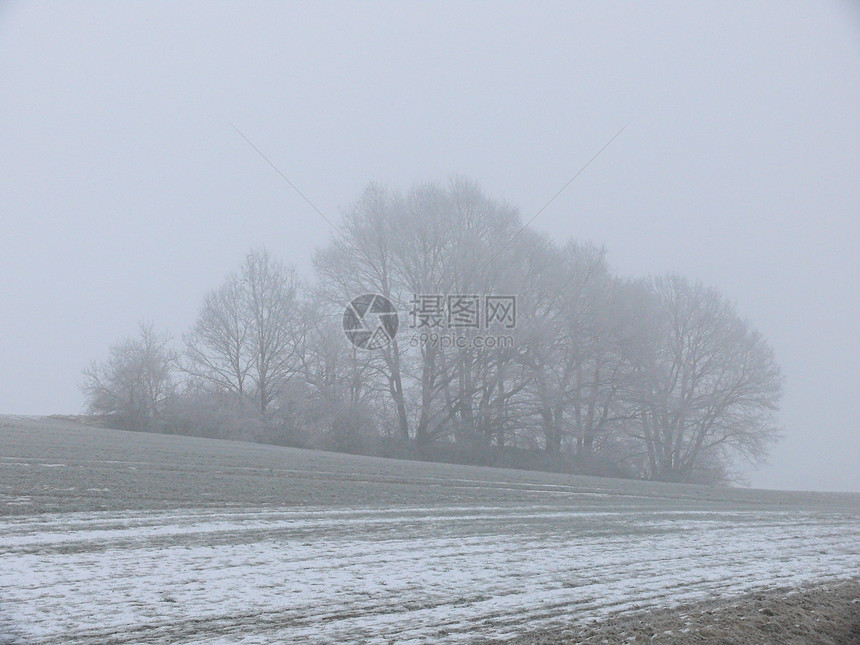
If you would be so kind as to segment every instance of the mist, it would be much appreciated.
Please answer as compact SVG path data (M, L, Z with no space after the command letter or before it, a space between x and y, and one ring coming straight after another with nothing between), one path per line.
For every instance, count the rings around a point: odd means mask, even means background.
M860 454L860 335L857 330L860 223L860 17L853 4L796 4L790 13L778 4L684 7L569 5L339 5L328 11L314 5L59 5L10 3L0 8L0 109L4 125L0 148L0 363L5 367L0 412L32 415L81 412L81 370L117 339L133 334L142 317L180 336L195 321L202 298L255 247L263 245L307 275L314 249L326 246L330 226L372 180L400 189L461 174L477 180L487 193L516 207L536 232L605 245L613 270L630 278L676 272L720 289L771 343L786 379L779 419L786 437L771 453L770 464L749 476L754 487L860 491L855 455ZM623 132L543 211L544 206L624 126ZM306 201L236 131L237 127L307 197Z

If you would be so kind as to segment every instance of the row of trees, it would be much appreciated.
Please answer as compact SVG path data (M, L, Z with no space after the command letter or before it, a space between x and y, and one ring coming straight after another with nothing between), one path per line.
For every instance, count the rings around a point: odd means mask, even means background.
M514 208L485 196L475 184L458 178L447 185L427 184L402 194L371 185L346 214L328 245L315 253L313 279L302 284L294 272L262 249L249 254L240 270L204 298L197 320L177 348L147 325L137 338L112 347L109 360L84 372L90 411L133 429L149 429L393 454L395 448L415 454L497 463L502 455L532 461L538 452L575 469L676 481L716 481L731 478L739 457L759 461L776 435L774 419L781 393L781 376L769 345L719 292L675 275L634 281L613 274L601 248L571 241L561 244L525 228ZM405 328L417 294L516 294L516 328L508 330L513 343L473 343L476 331L464 332L466 343L414 342L419 330ZM351 345L340 328L345 304L362 293L382 294L401 312L401 331L384 349L369 352Z

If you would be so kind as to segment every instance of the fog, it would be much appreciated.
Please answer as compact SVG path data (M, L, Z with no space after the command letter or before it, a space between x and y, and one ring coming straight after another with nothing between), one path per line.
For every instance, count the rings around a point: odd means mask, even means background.
M785 436L764 467L749 477L755 487L860 491L860 366L860 284L860 12L854 4L740 4L698 7L567 4L358 5L135 4L61 5L10 3L0 7L0 264L0 412L22 414L79 413L83 406L80 371L146 318L179 336L194 321L202 296L240 263L250 247L263 246L308 274L312 252L332 234L328 223L236 132L236 127L330 220L373 180L401 189L458 173L479 181L488 195L513 203L528 222L625 124L626 128L530 225L537 230L605 245L615 270L638 277L675 271L721 289L772 344L787 380L780 416Z

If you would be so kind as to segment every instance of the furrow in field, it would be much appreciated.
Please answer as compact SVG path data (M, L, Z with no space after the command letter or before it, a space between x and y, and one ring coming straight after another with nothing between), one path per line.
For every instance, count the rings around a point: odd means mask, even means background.
M857 569L856 520L831 517L826 525L814 516L794 513L713 513L559 512L554 508L462 508L450 509L402 509L398 512L372 510L220 513L135 513L123 518L76 518L63 525L63 517L31 519L40 530L20 519L0 522L0 584L5 612L46 643L62 638L66 642L159 642L239 631L248 642L309 639L337 642L383 642L386 637L457 640L475 632L504 636L523 623L533 627L559 620L590 617L633 606L695 598L711 593L739 592L753 586L839 575Z

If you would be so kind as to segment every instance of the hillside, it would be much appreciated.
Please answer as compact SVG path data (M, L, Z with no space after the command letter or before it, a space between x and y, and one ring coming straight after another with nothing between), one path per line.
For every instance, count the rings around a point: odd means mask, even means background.
M644 607L669 607L677 603L730 598L749 591L848 578L860 571L860 495L708 488L372 458L223 441L97 429L52 419L0 418L0 618L10 642L75 643L134 642L280 642L462 642L479 636L502 639Z

